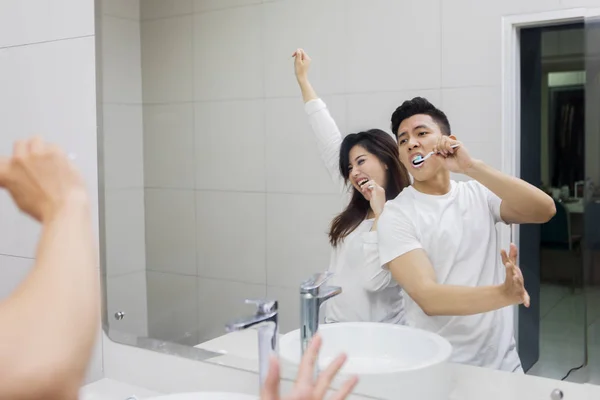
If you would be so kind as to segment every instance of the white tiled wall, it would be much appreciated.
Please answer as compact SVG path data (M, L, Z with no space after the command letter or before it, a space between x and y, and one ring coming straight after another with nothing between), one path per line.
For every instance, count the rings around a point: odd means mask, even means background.
M140 17L140 11L139 0L102 0L102 14L106 16L111 16L134 20L135 21L139 21Z
M107 276L106 284L108 289L107 304L107 313L109 317L109 325L112 332L119 331L129 335L144 337L148 335L148 321L145 312L147 305L147 292L146 271L142 270L137 271L120 275ZM122 320L117 322L112 317L118 312L124 312L125 316Z
M144 150L140 27L139 0L114 1L101 0L99 20L100 24L102 111L102 130L103 202L105 236L106 284L108 324L112 332L122 332L133 335L146 336L148 332L146 272L145 207L144 178ZM125 319L117 320L112 316L119 311L125 313Z
M255 284L266 284L265 266L266 222L265 210L268 210L266 195L262 193L254 193L215 191L198 191L196 195L197 241L197 257L198 275L202 277L222 279Z
M157 19L168 17L191 14L193 10L193 4L194 0L171 0L167 1L163 0L140 0L144 3L141 9L141 16L142 20Z
M195 196L193 190L179 189L146 189L145 193L146 203L146 241L147 269L151 271L169 272L190 275L196 275L196 251Z
M93 23L94 13L93 1L67 0L53 1L25 0L20 1L14 0L4 0L2 4L2 13L0 13L0 47L20 46L52 41L90 36L94 36L94 27Z
M194 187L194 131L193 127L194 117L194 109L191 103L184 104L144 105L144 158L145 186L153 188L178 188L182 189ZM176 154L177 161L172 160Z
M298 47L312 49L310 54L314 61L315 68L319 68L320 72L314 76L313 82L322 95L344 93L346 86L345 69L351 59L346 42L346 13L344 5L346 0L308 0L304 1L278 1L263 6L263 53L261 57L261 66L264 70L265 82L265 95L269 98L287 96L298 100L298 88L293 72L290 68L293 51ZM358 60L352 60L352 64Z
M193 72L192 62L193 58L192 35L192 19L190 15L141 21L142 48L142 75L144 84L143 95L145 104L189 101L193 100ZM157 7L157 11L163 8L165 4L172 3L159 0L150 2ZM145 0L142 0L142 16L148 8Z
M254 306L245 304L245 299L264 299L266 295L265 284L253 284L242 282L237 282L229 279L221 280L198 277L198 301L200 306L198 307L199 337L201 341L205 338L212 338L220 336L226 333L224 326L234 318L253 315L256 310Z
M194 140L195 152L194 157L196 172L196 190L211 190L265 192L265 175L267 167L265 160L266 146L265 119L265 102L262 98L254 100L241 100L214 102L199 102L195 104L195 125ZM233 122L231 116L233 112L236 121L241 121L240 126Z
M263 58L257 54L262 54L261 26L262 6L248 6L208 12L194 15L193 21L194 92L194 99L200 101L242 99L254 99L263 97L264 92L263 71Z
M344 43L347 47L345 65L347 75L346 88L348 92L380 92L438 88L441 80L441 21L440 0L402 1L374 0L349 0L344 2L347 16L345 21L347 33Z
M331 181L317 153L294 76L292 54L297 47L304 47L314 60L310 78L344 133L377 127L388 131L391 112L404 100L421 94L446 111L456 135L467 143L471 153L499 169L501 165L501 16L600 4L600 0L540 0L489 2L470 0L393 1L389 0L300 0L161 1L141 0L146 202L146 209L149 263L155 270L181 277L198 275L200 324L199 341L219 332L209 323L210 315L233 318L248 312L242 300L263 284L267 295L277 297L285 310L283 331L294 328L297 320L296 286L311 273L327 269L330 251L326 234L331 218L343 208L338 189ZM217 307L203 313L204 306ZM168 210L170 201L178 210ZM204 288L212 295L202 296Z
M13 141L37 134L49 141L56 143L77 156L75 162L82 171L93 199L97 198L96 92L95 77L94 2L90 0L3 0L0 7L0 119L2 123L0 138L0 156L11 154ZM35 249L40 227L18 211L6 193L0 193L0 298L5 298L19 285L34 263ZM99 341L89 372L87 381L98 380L102 376L101 345ZM92 209L96 214L98 204L94 199Z
M191 345L198 344L198 286L197 278L193 276L170 273L147 271L148 310L148 329L150 337Z

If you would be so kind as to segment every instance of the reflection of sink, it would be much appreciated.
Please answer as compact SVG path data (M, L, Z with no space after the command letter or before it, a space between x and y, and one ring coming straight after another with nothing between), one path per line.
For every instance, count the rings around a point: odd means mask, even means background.
M258 400L258 397L245 394L224 392L197 392L195 393L185 393L165 395L146 399L147 400Z
M448 363L452 348L448 341L436 334L408 327L398 325L360 322L361 323L338 323L320 325L319 331L323 339L323 343L319 359L319 369L324 369L339 353L344 352L348 355L348 361L342 369L341 374L359 375L360 381L356 392L365 393L375 397L437 400L442 399L447 400L452 386L451 372ZM301 357L299 329L280 337L280 354L283 361L297 365Z

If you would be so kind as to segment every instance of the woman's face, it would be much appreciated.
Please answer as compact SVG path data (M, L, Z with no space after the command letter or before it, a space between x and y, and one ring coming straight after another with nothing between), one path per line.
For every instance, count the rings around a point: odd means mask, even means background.
M361 145L355 145L349 152L350 165L349 166L349 179L352 184L358 191L362 193L361 188L367 181L372 180L377 184L385 189L387 184L387 166L383 163L373 154L369 152Z

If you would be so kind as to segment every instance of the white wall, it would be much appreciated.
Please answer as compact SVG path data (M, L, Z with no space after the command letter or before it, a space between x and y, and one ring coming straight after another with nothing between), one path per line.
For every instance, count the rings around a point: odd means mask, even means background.
M163 2L142 0L142 61L144 108L144 149L146 196L146 226L150 336L193 344L223 334L226 321L254 311L244 304L244 299L271 296L280 300L284 331L296 327L298 319L297 286L311 273L328 269L329 249L325 234L329 221L340 208L341 201L320 162L303 113L302 104L292 78L291 53L302 41L275 41L277 31L288 30L294 19L322 12L317 18L323 26L326 19L344 20L338 13L341 2L325 2L320 8L314 0L299 8L293 1L264 4L259 0L226 2L178 1ZM326 99L345 131L346 97L326 95ZM327 82L315 74L315 83L342 92L343 76L331 69ZM344 55L337 47L343 36L343 23L330 32L334 39L328 49ZM333 54L326 59L334 61Z
M598 0L542 0L490 2L455 0L393 1L389 0L163 1L141 0L147 251L150 302L155 302L163 315L173 313L170 327L160 335L175 340L184 332L201 341L222 333L222 326L229 318L252 311L242 303L244 298L268 295L280 300L284 332L298 326L298 283L312 273L327 269L330 249L325 234L332 216L342 209L341 201L322 166L311 135L293 73L292 51L303 46L314 59L311 78L316 90L324 98L344 133L375 127L389 130L390 113L405 99L422 94L448 113L454 133L468 145L471 152L495 167L501 167L501 16L600 4ZM149 307L149 324L152 337L154 312ZM198 337L194 337L193 324L199 323ZM154 322L164 329L164 317ZM198 302L190 306L196 289ZM178 294L167 299L163 293Z
M95 64L94 21L94 2L90 0L2 0L0 8L0 119L2 124L0 138L0 154L9 155L15 140L39 134L49 141L56 143L77 156L76 163L82 171L94 200L92 210L97 213L97 172ZM16 287L30 269L34 261L35 249L39 234L39 227L29 219L18 212L5 192L0 192L0 297L4 298ZM89 372L88 381L97 380L101 375L101 345L99 341ZM77 326L77 316L73 316L73 326Z
M148 332L146 282L143 139L143 126L139 0L102 0L99 18L101 22L100 56L102 91L102 131L104 186L103 198L105 231L107 310L111 335L126 334L137 336L146 336ZM125 318L119 322L113 317L116 311L125 312Z
M161 18L165 15L179 15L192 5L190 1L149 1L141 0L142 67L144 114L144 154L146 213L146 248L148 291L148 317L150 337L174 341L191 345L198 343L198 299L196 269L196 238L194 176L194 107L191 94L193 82L186 78L192 74L191 17Z

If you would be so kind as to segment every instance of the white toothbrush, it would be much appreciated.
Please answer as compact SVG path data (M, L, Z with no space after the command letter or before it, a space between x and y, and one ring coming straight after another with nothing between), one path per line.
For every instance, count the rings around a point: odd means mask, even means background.
M433 151L422 157L418 158L418 157L413 160L413 165L419 165L423 163L423 162L434 154L434 152ZM460 146L460 144L455 144L450 146L452 147L450 148L456 148Z

